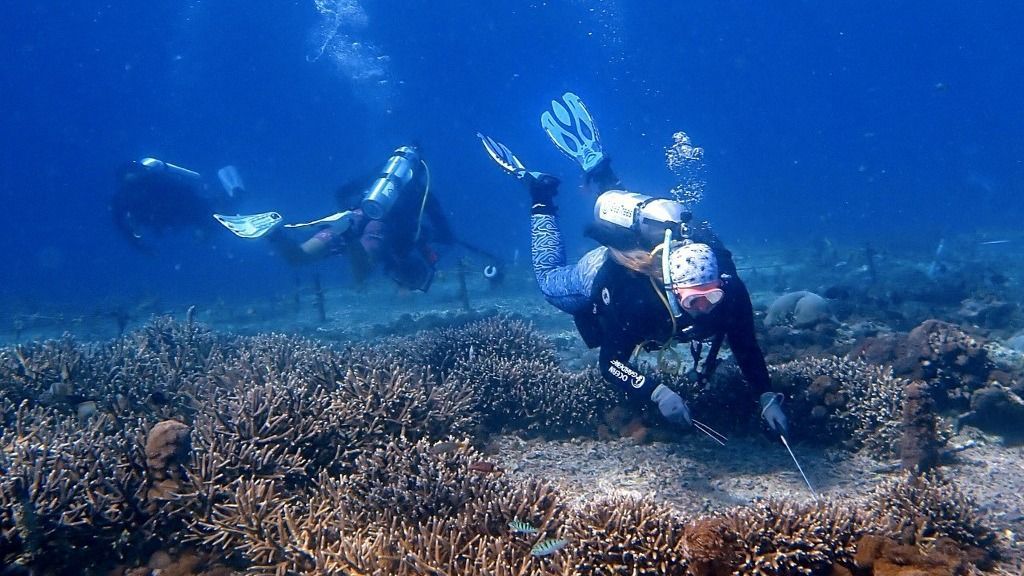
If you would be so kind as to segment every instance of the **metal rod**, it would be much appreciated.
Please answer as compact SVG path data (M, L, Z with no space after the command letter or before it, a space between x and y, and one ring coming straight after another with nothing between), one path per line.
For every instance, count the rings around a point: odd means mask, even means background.
M724 446L726 444L727 438L713 429L709 426L701 422L691 418L691 421L696 429L704 433L719 444Z
M781 439L786 448L797 467L806 484L814 498L819 499L817 494L811 485L807 477L795 456L786 439L785 436L780 434Z

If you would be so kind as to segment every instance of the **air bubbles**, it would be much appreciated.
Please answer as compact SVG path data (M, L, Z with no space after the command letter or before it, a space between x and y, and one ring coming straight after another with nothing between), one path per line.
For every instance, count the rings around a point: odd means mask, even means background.
M702 147L694 146L689 136L684 131L679 131L673 134L673 143L665 149L667 167L671 170L676 177L677 183L670 191L673 197L678 201L690 207L702 201L704 192L703 161L704 151Z
M359 94L385 102L390 95L391 87L389 68L390 58L375 45L366 41L363 37L369 25L369 17L358 0L314 0L314 5L321 18L320 23L314 33L315 49L305 57L310 62L317 62L321 59L332 62L346 78L360 85Z
M703 158L703 148L693 146L690 138L684 131L679 131L673 134L673 144L666 149L666 158L669 169L675 171L684 167L687 163L699 161Z

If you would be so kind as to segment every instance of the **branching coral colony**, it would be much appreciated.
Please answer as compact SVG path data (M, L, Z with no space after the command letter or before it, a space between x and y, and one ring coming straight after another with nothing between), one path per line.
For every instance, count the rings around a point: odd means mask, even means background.
M0 554L5 565L32 573L92 572L126 566L165 566L175 554L184 573L520 575L535 574L807 574L891 572L900 567L923 567L933 574L957 574L990 567L995 539L958 488L935 474L911 475L880 487L866 505L855 508L828 500L809 503L766 501L701 518L681 518L665 505L643 498L616 498L579 504L542 479L523 480L504 475L476 449L487 434L508 430L524 433L593 433L605 412L621 401L593 373L571 374L559 368L549 342L522 321L498 317L463 326L335 350L301 338L276 335L244 337L213 333L195 324L159 319L117 341L89 346L70 339L0 349L2 428L0 439ZM781 366L793 396L824 420L819 426L850 446L884 453L883 443L897 442L904 386L888 372L857 361L825 359ZM905 418L921 423L917 410Z

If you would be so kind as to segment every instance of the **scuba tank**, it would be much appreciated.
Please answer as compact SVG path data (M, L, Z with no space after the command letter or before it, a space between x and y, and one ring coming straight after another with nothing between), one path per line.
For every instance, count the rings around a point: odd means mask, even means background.
M197 180L201 179L200 173L151 157L147 157L138 162L148 171L157 172L164 172L179 177L190 180Z
M361 205L363 212L371 219L378 220L384 217L392 207L405 185L411 181L414 175L414 171L420 160L418 152L414 146L402 146L395 150L394 154L389 158L382 171L364 196Z
M610 190L601 194L595 203L594 212L594 222L588 233L602 244L621 249L626 249L639 246L649 249L663 241L665 232L670 230L678 240L688 235L687 224L693 215L681 204L670 199L658 198L620 190Z

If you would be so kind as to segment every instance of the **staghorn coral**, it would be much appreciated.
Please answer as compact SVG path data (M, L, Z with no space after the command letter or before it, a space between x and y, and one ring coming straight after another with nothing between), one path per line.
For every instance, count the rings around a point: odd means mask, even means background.
M621 399L621 394L605 383L595 369L570 374L553 363L529 358L505 358L498 355L481 354L473 359L458 360L452 369L451 377L473 393L476 403L475 410L481 415L484 428L492 431L515 430L561 434L583 433L595 430L603 415Z
M424 332L412 337L395 339L392 344L418 364L430 366L443 375L453 368L458 360L472 361L478 358L491 357L506 359L530 359L548 364L556 364L554 349L548 338L538 333L527 322L507 316L498 316L456 328L448 328Z
M900 427L905 381L893 377L889 369L832 356L821 358L809 357L772 367L773 379L778 387L789 396L788 414L797 424L794 429L807 431L809 435L842 440L851 449L864 449L874 456L891 457L897 453L901 431Z
M528 519L544 529L558 532L562 509L552 488L539 483L514 483L505 477L473 473L470 464L482 457L465 442L411 442L398 438L379 450L361 456L356 473L338 478L322 472L311 493L283 493L284 487L277 479L237 480L206 516L193 521L187 540L224 553L244 557L251 573L274 573L280 570L305 573L412 574L440 572L464 574L527 573L534 562L529 553L529 542L518 540L508 533L507 523L516 518ZM520 572L510 571L518 564Z
M689 542L696 544L700 536L688 541L684 536L686 524L666 506L654 502L649 499L626 496L584 503L576 512L566 532L568 540L574 543L575 574L686 574L691 553Z
M730 532L734 550L729 552L735 555L738 563L734 568L735 574L786 575L825 573L835 564L850 565L855 551L855 543L863 529L860 524L860 514L855 508L830 501L821 501L809 504L797 504L792 502L767 500L756 502L750 506L734 510L722 521Z
M4 561L28 565L43 570L61 570L60 566L101 565L118 557L145 537L146 514L143 509L146 486L144 479L145 461L141 440L144 435L141 423L115 425L108 417L99 417L84 425L75 418L63 416L46 407L30 407L26 400L18 409L13 424L0 432L0 467L4 472L0 482L0 548Z
M66 335L62 339L9 347L0 350L0 381L7 397L16 405L26 400L35 402L39 397L55 403L74 393L81 398L87 390L77 391L75 384L88 379L87 368L83 360L88 351L70 336Z
M0 395L9 423L0 434L0 555L37 571L98 570L124 558L148 558L159 541L196 546L207 564L220 557L250 574L440 574L481 575L694 573L703 576L737 573L808 573L849 567L852 543L866 534L921 548L964 550L965 567L985 560L970 550L992 542L985 527L950 485L897 484L880 493L861 514L831 503L768 502L688 523L668 509L647 499L620 498L569 506L566 496L548 483L505 476L472 447L479 424L491 418L513 427L548 421L541 403L550 402L552 423L580 384L547 381L566 376L528 341L530 332L520 324L507 331L496 323L452 329L468 337L473 354L452 339L428 353L443 364L435 368L416 353L402 354L402 338L341 351L306 340L274 335L249 338L212 335L193 325L161 321L108 346L71 346L47 357L67 359L73 385L87 374L101 409L83 423L62 406L10 400L53 384L29 379ZM144 401L118 405L115 397L133 384L133 377L162 382L170 400L154 409ZM155 442L147 463L146 434L165 412L174 412L181 424L164 426L180 441L191 426L194 443L190 458L176 443ZM822 399L874 372L834 365L828 382L818 382ZM569 544L551 556L533 557L531 547L547 538L565 538ZM175 489L147 499L150 477L175 477ZM515 519L538 528L536 535L514 534L507 525ZM581 403L573 417L583 419L595 405ZM854 394L834 406L846 409L859 398ZM133 362L127 371L109 362ZM521 408L502 401L515 397ZM544 376L531 380L529 368Z
M345 352L358 365L383 355L404 366L414 365L429 370L443 380L450 381L472 394L474 404L470 409L479 416L484 429L495 432L507 429L566 434L595 430L604 412L621 400L621 395L603 382L594 369L572 374L559 367L551 342L524 321L507 316L497 316L459 327L425 332L412 337L385 339L370 346L354 347Z
M83 401L97 401L100 409L130 420L140 415L155 422L189 413L193 408L191 399L210 368L221 363L230 350L233 339L216 335L194 324L180 324L169 318L162 317L120 339L102 344L82 344L70 337L22 346L0 349L0 379L10 398L18 404L23 400L53 406L71 413Z
M953 482L937 473L933 472L925 475L908 475L902 478L882 484L874 491L869 509L873 512L869 523L875 533L892 539L899 543L926 548L947 537L963 548L992 549L996 539L995 534L987 527L974 502Z

